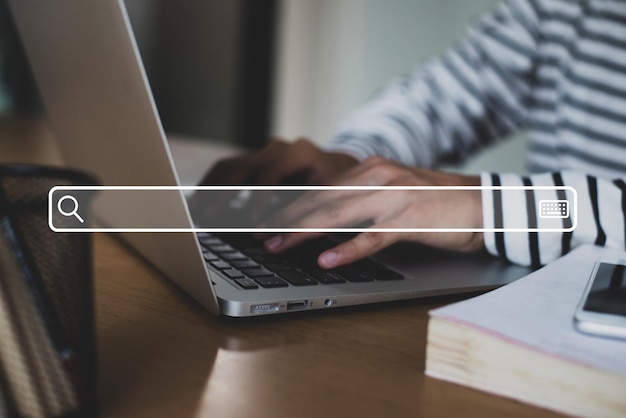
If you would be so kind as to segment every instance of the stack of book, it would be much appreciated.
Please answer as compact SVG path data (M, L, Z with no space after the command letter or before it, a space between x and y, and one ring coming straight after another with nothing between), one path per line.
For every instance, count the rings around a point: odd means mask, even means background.
M626 259L626 253L587 246L577 249L553 263L509 285L469 300L431 311L427 338L426 375L572 415L593 417L608 416L626 416L626 341L591 336L580 333L574 328L573 316L595 262L602 257L615 256Z

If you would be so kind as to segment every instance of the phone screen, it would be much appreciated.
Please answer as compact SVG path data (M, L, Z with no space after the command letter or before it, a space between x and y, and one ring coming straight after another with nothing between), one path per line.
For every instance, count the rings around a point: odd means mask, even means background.
M594 280L582 310L588 311L616 315L626 316L626 265L605 263L604 262L599 264Z

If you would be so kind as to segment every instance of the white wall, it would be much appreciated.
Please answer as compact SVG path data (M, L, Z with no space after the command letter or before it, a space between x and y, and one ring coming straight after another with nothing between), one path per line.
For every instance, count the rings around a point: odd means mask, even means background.
M363 100L362 67L365 57L365 40L367 33L367 3L362 0L282 0L277 57L277 70L273 132L288 138L304 134L318 141L326 139L339 118Z
M273 129L275 135L289 138L305 135L321 143L328 139L341 119L362 103L377 89L398 75L414 69L421 63L437 55L464 35L469 22L495 5L498 0L283 0L279 38L275 103ZM471 160L465 170L474 171L489 169L522 172L523 166L524 140L517 140L498 145L477 160Z

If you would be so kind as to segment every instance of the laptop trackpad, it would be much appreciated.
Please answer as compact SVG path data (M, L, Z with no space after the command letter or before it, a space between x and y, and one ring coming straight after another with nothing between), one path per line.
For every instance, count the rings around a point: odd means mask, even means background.
M499 286L509 283L530 273L531 269L527 267L518 266L496 258L484 252L462 253L439 249L420 244L408 243L398 243L378 253L374 258L378 261L410 278L428 282L433 281L433 287L472 287Z

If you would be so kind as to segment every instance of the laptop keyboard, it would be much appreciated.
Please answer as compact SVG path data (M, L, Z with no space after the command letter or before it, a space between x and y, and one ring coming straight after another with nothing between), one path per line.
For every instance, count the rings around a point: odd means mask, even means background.
M214 234L199 233L198 238L202 248L205 261L213 268L221 271L225 277L229 278L240 288L246 290L262 288L275 288L293 286L309 286L344 283L397 280L402 280L404 276L371 259L366 259L344 266L329 270L322 269L317 264L317 257L321 252L334 246L336 242L324 237L309 241L278 255L268 254L262 247L261 243L248 234L231 233L218 235Z

